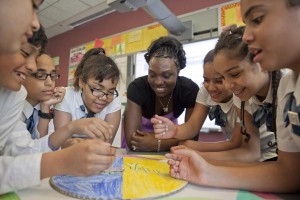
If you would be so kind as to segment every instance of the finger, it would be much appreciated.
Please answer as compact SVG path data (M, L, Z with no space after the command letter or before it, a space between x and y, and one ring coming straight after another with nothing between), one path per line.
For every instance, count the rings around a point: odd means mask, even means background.
M172 121L165 117L160 116L156 115L155 114L155 118L161 123L172 123Z
M142 136L146 135L143 133L145 132L139 131L141 130L136 130L137 135Z

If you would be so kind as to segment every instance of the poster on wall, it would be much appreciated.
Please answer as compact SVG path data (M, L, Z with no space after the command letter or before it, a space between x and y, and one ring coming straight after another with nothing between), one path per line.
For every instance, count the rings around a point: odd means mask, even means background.
M218 19L219 29L218 27L219 33L220 35L222 31L222 27L224 27L233 24L240 26L244 25L241 14L240 9L240 2L238 1L234 2L236 3L224 4L219 7L218 15L219 15Z
M68 74L68 86L72 86L74 81L74 74L77 66L80 62L86 51L86 47L84 46L78 46L80 47L72 48L70 51L69 69Z

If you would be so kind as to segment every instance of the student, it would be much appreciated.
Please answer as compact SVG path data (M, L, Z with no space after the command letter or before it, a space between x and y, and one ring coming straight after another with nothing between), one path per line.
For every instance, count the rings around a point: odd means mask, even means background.
M55 104L60 102L63 98L65 93L65 89L63 87L55 88L55 81L59 76L56 71L54 64L51 57L47 54L45 49L48 42L48 39L45 33L44 29L42 25L40 25L40 29L34 33L33 37L29 39L29 42L35 46L39 47L39 55L35 58L34 56L30 56L26 61L26 65L33 65L37 67L37 72L33 73L25 80L24 85L28 93L24 105L23 113L21 117L22 122L23 120L27 125L27 129L31 134L32 139L36 139L44 136L50 133L54 132L54 128L53 124L52 119L54 115L50 108Z
M104 49L100 48L94 48L86 52L78 66L75 72L75 77L74 88L69 86L66 90L66 94L62 102L55 106L55 116L54 121L55 129L65 125L73 120L88 117L93 117L98 118L100 122L99 125L103 134L102 139L107 142L112 143L119 126L121 115L121 105L119 96L116 88L120 77L120 72L117 66L113 60L105 55ZM67 142L71 144L81 140L75 139ZM77 137L81 137L79 134ZM109 135L109 137L105 136Z
M237 131L233 132L236 125L237 116L232 99L232 92L223 85L223 77L215 71L213 64L214 49L207 53L204 59L203 70L204 72L203 76L204 80L203 84L198 93L195 107L190 118L186 123L177 126L165 117L157 116L150 121L154 124L154 131L157 136L164 132L165 133L162 138L168 138L187 139L196 136L199 132L208 114L211 119L215 118L216 125L220 125L226 137L226 141L216 142L204 142L189 140L182 143L184 145L192 149L203 152L208 151L220 151L227 150L239 147L241 144L241 134ZM168 132L165 131L165 126L168 126ZM231 134L236 133L235 136Z
M22 120L27 121L27 128L31 134L32 139L40 138L50 133L54 132L54 128L53 121L54 114L51 109L53 105L61 102L65 94L65 87L55 87L55 82L59 77L59 75L55 68L54 64L51 57L47 53L42 53L36 58L37 71L27 78L24 85L28 93L26 99L23 112L23 116L28 120Z
M0 102L1 106L0 111L0 150L1 154L0 159L0 175L1 179L0 186L0 194L21 189L39 184L42 179L55 175L67 174L76 175L91 175L96 174L108 168L111 164L115 157L115 149L100 140L91 140L83 142L66 149L53 152L49 152L53 148L58 148L60 144L74 133L84 133L93 137L93 135L100 135L98 120L94 119L84 119L68 124L55 134L36 140L32 140L26 128L26 126L20 119L27 92L22 85L27 77L37 69L31 67L25 64L27 57L37 55L37 49L25 42L20 51L12 53L8 53L0 52ZM46 153L39 153L42 151L49 151Z
M145 55L145 59L149 66L148 75L136 79L129 84L127 91L127 103L125 111L125 116L124 120L125 124L125 135L127 146L135 151L153 151L151 152L168 151L173 146L177 145L179 140L175 139L170 139L162 141L155 138L153 131L153 125L150 120L155 114L164 116L177 124L177 119L186 108L185 120L188 120L192 112L199 87L191 80L185 77L179 76L180 70L186 67L186 59L185 52L181 43L173 37L165 36L167 37L162 37L152 42Z
M17 0L2 0L0 4L0 22L1 26L0 35L1 40L0 41L0 52L15 52L19 50L22 44L26 43L28 38L32 37L33 31L39 30L39 24L37 18L36 11L38 7L42 4L43 0L25 0L21 1Z
M300 113L299 109L300 65L299 58L300 52L299 48L300 44L299 38L300 34L299 24L300 2L296 0L280 0L276 1L268 0L241 0L241 11L243 19L246 24L246 29L243 38L253 55L253 61L260 63L263 69L268 70L278 70L286 66L293 70L282 78L278 90L277 125L278 161L263 163L242 163L243 167L233 166L211 165L195 152L187 149L182 149L174 150L172 154L166 156L174 160L169 162L171 168L170 172L171 176L182 179L188 180L196 184L218 187L233 188L267 192L278 192L282 193L293 192L299 192L300 184L300 176L299 172L300 164L300 147L299 126L298 122ZM297 103L289 105L295 97ZM278 40L278 36L284 37L286 40ZM286 113L290 110L290 116Z

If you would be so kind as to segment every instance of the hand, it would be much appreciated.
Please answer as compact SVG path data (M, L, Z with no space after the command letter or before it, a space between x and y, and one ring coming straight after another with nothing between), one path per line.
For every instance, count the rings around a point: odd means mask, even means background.
M172 121L165 117L160 117L162 116L155 115L151 120L151 121L153 124L154 131L155 135L156 138L161 139L166 139L175 138L176 133L177 129L177 127Z
M56 104L60 103L63 99L66 92L66 89L63 87L56 87L54 90L52 97L49 100L41 102L41 106L45 106L49 107Z
M65 143L64 142L61 146L62 149L65 148L69 147L80 142L84 141L86 139L78 138L72 138L68 139Z
M153 136L155 135L151 133L143 132L138 130L132 134L131 143L131 148L135 151L157 151L157 139Z
M180 179L186 180L192 183L197 184L206 184L204 183L205 177L205 175L209 166L207 165L209 165L197 152L190 149L184 146L176 146L171 148L171 153L166 154L166 157L170 159L168 163L170 166L170 175L175 178Z
M115 159L116 149L109 144L97 139L89 140L82 141L65 149L61 150L64 155L64 161L63 159L65 170L64 168L65 174L80 176L88 176L97 174L109 168Z
M113 126L101 119L97 118L83 118L77 120L71 121L69 125L71 126L71 132L74 134L84 134L90 137L91 138L98 138L106 142L109 142L111 139L113 135Z

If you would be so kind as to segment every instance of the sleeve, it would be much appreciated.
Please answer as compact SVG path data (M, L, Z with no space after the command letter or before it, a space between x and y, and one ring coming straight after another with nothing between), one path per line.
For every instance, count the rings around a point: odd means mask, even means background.
M208 106L207 99L208 101L209 95L207 91L203 85L201 88L200 86L200 88L197 95L196 102L206 106Z
M66 92L64 97L62 101L62 102L59 103L54 106L54 109L61 111L62 111L66 112L71 113L71 110L70 105L71 105L69 101L72 100L72 88L68 87L66 88Z
M277 133L277 137L278 149L282 151L289 152L300 152L300 149L295 142L294 138L292 136L293 132L292 134L291 125L285 128L285 122L282 120L284 119L283 114L285 105L289 97L289 95L284 96L284 92L287 84L284 81L285 77L283 77L280 82L278 89L278 99L277 114L276 121Z
M146 89L145 84L142 79L142 77L141 77L137 79L136 79L132 82L129 85L127 89L127 98L132 101L141 106L142 108L145 98L146 100Z
M116 111L120 110L122 106L121 107L120 97L118 97L114 99L107 107L107 114L116 112Z
M8 156L0 156L0 175L1 179L0 184L0 194L22 189L29 187L35 186L40 184L40 170L42 153L37 154L31 154L14 157Z

